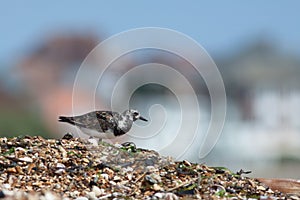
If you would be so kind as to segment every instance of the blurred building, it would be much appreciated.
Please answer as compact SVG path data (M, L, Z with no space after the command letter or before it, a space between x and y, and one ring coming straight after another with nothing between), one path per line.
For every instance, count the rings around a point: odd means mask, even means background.
M300 110L300 85L298 79L300 72L300 60L295 56L281 51L269 41L263 40L258 40L231 57L218 62L218 66L221 71L227 90L228 104L227 119L222 136L215 150L217 154L225 160L231 160L234 166L249 168L255 166L257 175L264 176L276 176L277 173L287 177L300 177L300 174L290 173L286 172L299 167L300 155L300 123L298 119ZM211 156L212 162L223 163L219 160L216 160ZM282 164L281 160L286 160ZM278 168L278 162L281 164Z
M22 84L22 90L26 91L32 101L30 104L40 111L43 120L46 124L47 128L53 133L58 133L57 126L57 119L58 115L72 114L72 97L73 85L77 70L78 70L82 62L89 53L100 41L98 37L91 33L79 34L74 33L72 34L58 34L48 36L45 40L41 41L29 49L29 50L17 65L17 67L13 69ZM85 92L82 88L79 102L83 104L85 103Z

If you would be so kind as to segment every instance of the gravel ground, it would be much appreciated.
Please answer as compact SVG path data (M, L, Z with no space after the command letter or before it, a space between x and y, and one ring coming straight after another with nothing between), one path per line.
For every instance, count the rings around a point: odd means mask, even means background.
M246 177L247 172L241 171L234 173L225 168L211 167L201 164L196 164L186 161L174 162L172 158L160 156L157 152L143 149L137 149L134 144L129 143L122 145L117 144L113 145L103 142L96 144L80 138L74 138L70 135L66 135L63 139L45 139L39 136L25 136L10 138L0 138L0 199L45 200L75 199L79 200L114 199L167 199L171 200L184 199L299 199L298 196L274 191L267 186L255 179Z

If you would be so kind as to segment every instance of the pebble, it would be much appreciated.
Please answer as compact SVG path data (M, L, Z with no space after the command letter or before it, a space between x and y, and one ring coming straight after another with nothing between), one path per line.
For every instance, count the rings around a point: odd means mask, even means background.
M109 181L109 183L113 186L117 185L116 182L112 181Z
M116 181L120 181L121 179L121 177L119 176L114 176L113 180Z
M265 187L261 186L257 186L256 190L257 189L258 190L265 191L267 189Z
M89 200L96 200L97 198L95 192L89 192L87 195Z
M77 197L80 193L80 192L75 190L75 191L70 192L70 197L74 198Z
M19 155L21 155L25 153L27 151L25 149L21 147L17 147L16 149L15 147L15 153Z
M1 190L0 191L0 198L4 198L5 196L4 192Z
M183 164L187 166L192 166L192 165L189 161L185 160L183 160Z
M169 200L178 200L179 198L176 194L172 193L165 193L165 195L164 199Z
M65 167L65 165L61 163L57 163L56 166L57 170L54 172L57 174L61 174L65 172L66 165Z
M104 173L100 175L103 179L108 180L109 180L109 178L108 174Z
M109 178L112 179L114 175L114 171L108 168L104 168L103 172L107 174L108 174Z
M11 187L10 184L6 183L7 184L3 184L3 188L8 189L12 188Z
M158 191L162 191L164 189L162 187L157 184L154 184L153 186L153 190Z
M61 199L56 195L55 195L52 193L47 191L44 195L44 199L47 200L56 200Z
M152 199L157 199L172 200L178 200L179 198L178 196L173 193L167 192L169 193L165 193L157 192L159 193L155 193Z
M7 138L5 137L1 138L0 139L0 143L7 143Z
M19 158L19 161L24 162L32 163L33 161L33 159L29 157L22 157L24 158Z
M164 197L165 193L155 193L154 196L155 197L159 199L162 199Z
M146 169L147 172L155 172L158 170L153 166L147 166Z
M17 171L15 167L10 167L12 168L7 168L6 172L7 171L9 173L16 173Z
M68 132L69 133L67 133L61 138L63 139L70 140L74 137L73 134Z
M92 144L94 146L98 146L98 142L97 139L93 138L89 138L88 140L90 144Z
M149 175L146 175L145 178L145 180L152 184L156 184L157 182L154 178Z
M293 200L299 200L300 198L296 196L293 196L293 195L289 197Z
M20 174L24 174L22 168L20 166L16 166L16 171Z
M131 174L127 174L126 177L129 181L131 181L133 177L133 175Z
M92 187L92 192L94 192L96 196L97 197L98 197L103 194L104 194L105 190L104 192L104 189L100 189L99 187L95 186Z
M74 200L90 200L86 197L78 197Z
M67 157L67 151L61 146L58 147L58 148L61 153L62 153L62 157L65 158Z
M149 175L147 175L145 176L145 180L152 184L156 184L161 182L161 177L157 174L153 173Z

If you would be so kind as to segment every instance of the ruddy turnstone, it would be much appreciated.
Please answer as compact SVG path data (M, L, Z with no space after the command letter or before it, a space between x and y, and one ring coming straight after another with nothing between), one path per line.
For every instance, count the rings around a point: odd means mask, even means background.
M148 121L147 119L143 118L137 110L130 109L121 113L109 111L95 111L84 114L79 116L67 117L63 116L59 116L59 122L65 122L74 125L80 129L84 133L92 137L103 139L110 139L126 134L131 128L134 121L139 120Z

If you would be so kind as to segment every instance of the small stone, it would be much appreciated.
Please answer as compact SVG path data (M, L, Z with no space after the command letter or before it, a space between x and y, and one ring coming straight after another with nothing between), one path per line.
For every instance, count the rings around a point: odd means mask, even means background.
M159 175L155 173L151 174L151 176L159 183L162 181L160 175Z
M300 197L292 195L293 196L288 197L291 198L293 200L299 200L300 198Z
M5 195L3 191L1 189L0 191L0 198L5 198Z
M34 163L30 163L27 168L28 175L29 174L30 174L32 170L35 166L35 164Z
M148 172L154 172L158 170L153 166L147 166L146 169Z
M57 163L56 168L58 169L54 172L57 174L61 174L65 172L65 165L61 163Z
M112 196L115 197L120 197L124 196L122 193L118 192L113 192Z
M81 200L89 200L85 197L79 197L77 196L81 193L80 192L75 190L75 191L70 192L70 197L74 198L77 197L76 199L79 198L86 198L84 199L78 199Z
M27 199L32 200L38 200L40 195L36 193L28 193L27 196L24 192L20 192L19 195L19 197L24 199L25 194L27 197ZM52 198L51 200L57 200L57 198ZM43 200L50 200L50 199L43 198L45 199ZM44 196L45 198L45 195Z
M155 193L154 196L155 197L159 199L162 199L164 197L165 193Z
M116 176L112 179L115 181L120 181L121 179L121 177L120 176Z
M145 178L145 180L152 184L156 184L158 182L149 175L146 175Z
M48 191L46 191L44 195L44 199L47 200L56 200L61 199L53 193ZM31 199L30 197L29 199Z
M62 138L63 139L69 140L73 138L73 134L69 132L65 134Z
M16 170L19 174L23 174L23 171L21 167L20 166L16 166Z
M117 185L116 182L112 181L109 181L110 184L114 186Z
M16 157L19 157L21 155L25 155L23 154L27 151L23 148L21 147L16 147L15 149L15 153Z
M31 191L32 191L33 187L28 185L29 186L25 186L26 190Z
M153 186L153 190L158 191L162 191L164 189L162 187L157 184L154 184Z
M78 197L74 200L90 200L86 197Z
M191 166L191 163L185 160L183 160L183 164L186 166Z
M104 189L100 189L99 187L95 186L92 187L92 192L94 192L96 196L97 197L98 197L104 193Z
M145 176L145 180L152 184L156 184L161 182L161 177L157 174L153 173L149 175L147 175Z
M0 139L0 143L7 143L7 138L5 137L1 138Z
M61 163L57 163L56 168L65 168L65 165Z
M97 198L95 192L89 192L87 195L89 200L96 200Z
M65 158L67 157L67 151L61 146L58 147L58 148L61 153L62 153L62 157Z
M176 194L172 193L165 193L165 195L164 199L171 200L178 200L179 198Z
M10 167L12 168L8 168L6 171L9 173L16 173L17 171L15 167Z
M127 173L126 178L131 181L133 177L133 175L132 174L128 174Z
M64 158L60 161L63 163L67 163L70 159L67 157Z
M61 185L59 184L55 184L54 187L56 189L60 189L61 187Z
M100 175L103 179L108 180L109 180L109 178L108 174L103 173L103 174Z
M103 172L107 174L108 174L108 175L110 179L113 178L114 174L114 171L108 168L104 168Z
M256 190L257 189L258 190L265 191L267 189L265 187L261 186L257 186Z
M124 185L128 182L126 181L124 182L120 182L115 186L120 189L129 191L129 192L133 190L129 187L128 187Z
M98 146L98 142L97 139L93 138L89 138L88 141L90 143L94 146Z
M19 161L24 162L32 163L33 162L32 158L28 157L22 157L24 158L19 158Z
M12 188L11 187L11 185L7 183L5 184L3 184L3 188L8 189Z
M13 189L18 182L18 178L15 176L14 175L10 175L8 181L8 182Z

